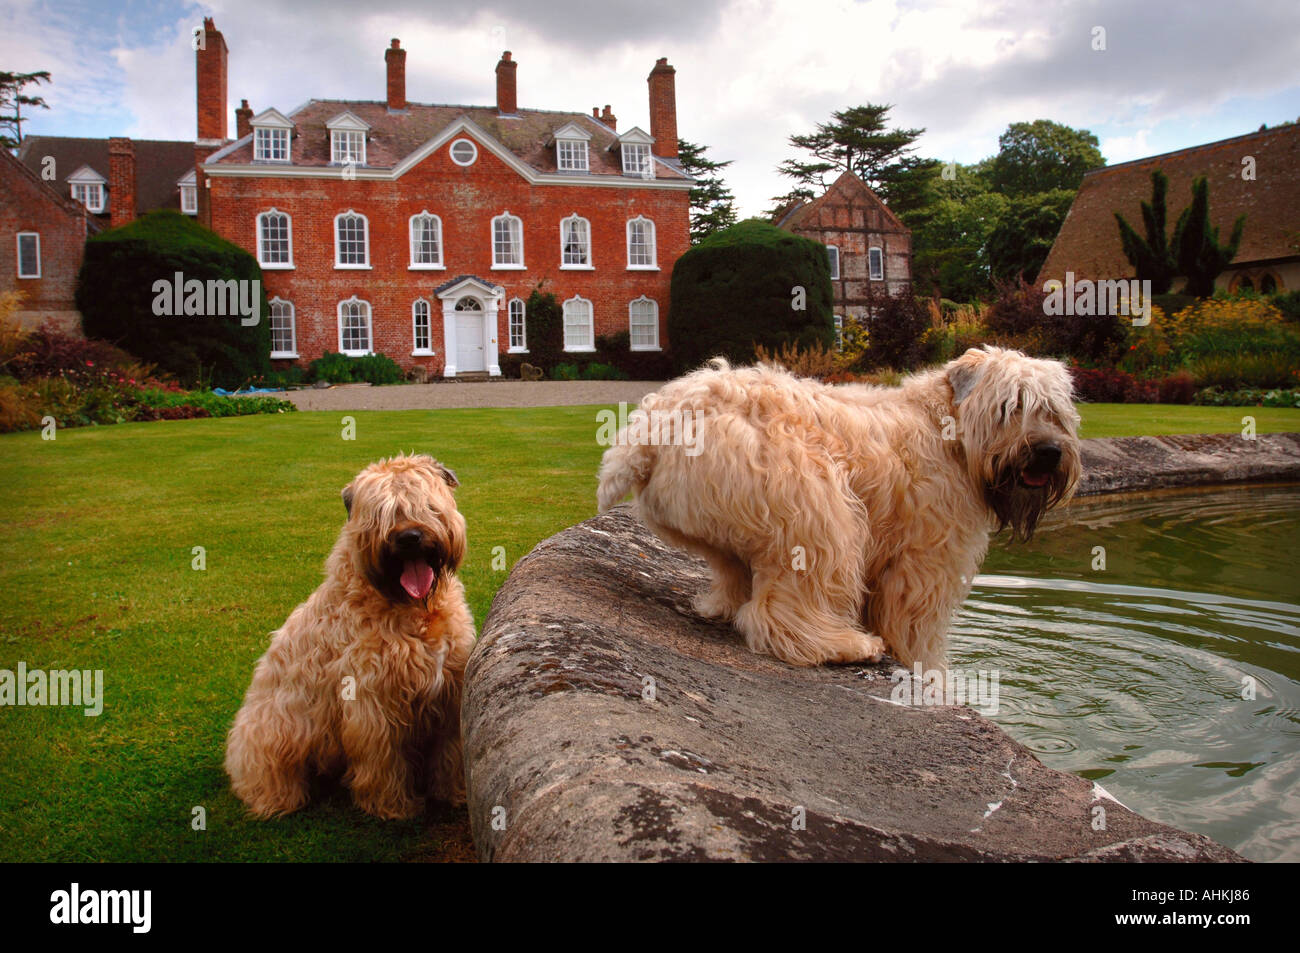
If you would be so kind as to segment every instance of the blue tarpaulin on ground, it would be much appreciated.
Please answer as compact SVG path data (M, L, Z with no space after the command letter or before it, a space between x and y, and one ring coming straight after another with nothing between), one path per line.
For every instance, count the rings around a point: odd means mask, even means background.
M268 388L248 388L232 392L221 388L213 388L213 393L220 396L242 396L258 394L266 394L279 393L279 390Z

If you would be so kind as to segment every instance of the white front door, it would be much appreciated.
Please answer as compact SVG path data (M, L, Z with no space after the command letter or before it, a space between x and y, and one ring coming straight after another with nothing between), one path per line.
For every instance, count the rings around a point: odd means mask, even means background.
M456 312L456 342L457 346L456 367L458 372L486 371L483 334L483 314L480 310L474 312Z

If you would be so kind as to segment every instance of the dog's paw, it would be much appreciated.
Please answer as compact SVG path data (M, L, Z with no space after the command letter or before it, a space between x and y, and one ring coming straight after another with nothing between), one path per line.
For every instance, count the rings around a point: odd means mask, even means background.
M830 663L876 663L882 659L886 651L885 643L878 636L854 630L850 637L842 641L826 661Z
M692 607L694 612L701 617L707 619L729 621L734 618L739 607L730 600L722 593L716 590L711 590L695 597L692 601Z

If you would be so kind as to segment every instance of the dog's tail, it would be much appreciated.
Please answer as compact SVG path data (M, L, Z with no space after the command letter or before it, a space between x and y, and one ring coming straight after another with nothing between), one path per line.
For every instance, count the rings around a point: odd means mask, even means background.
M605 451L599 472L599 482L597 494L599 511L603 513L624 498L630 491L639 490L647 483L653 470L656 456L656 447L625 441L621 432L617 443Z

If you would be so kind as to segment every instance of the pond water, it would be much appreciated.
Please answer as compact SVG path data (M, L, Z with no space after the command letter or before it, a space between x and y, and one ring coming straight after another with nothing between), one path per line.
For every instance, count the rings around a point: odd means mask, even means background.
M952 626L951 665L962 670L997 669L1000 680L999 711L990 717L1050 766L1095 780L1126 806L1150 818L1211 837L1257 862L1300 859L1300 486L1169 492L1080 501L1045 518L1031 544L1010 544L1006 532L994 539L982 573Z

